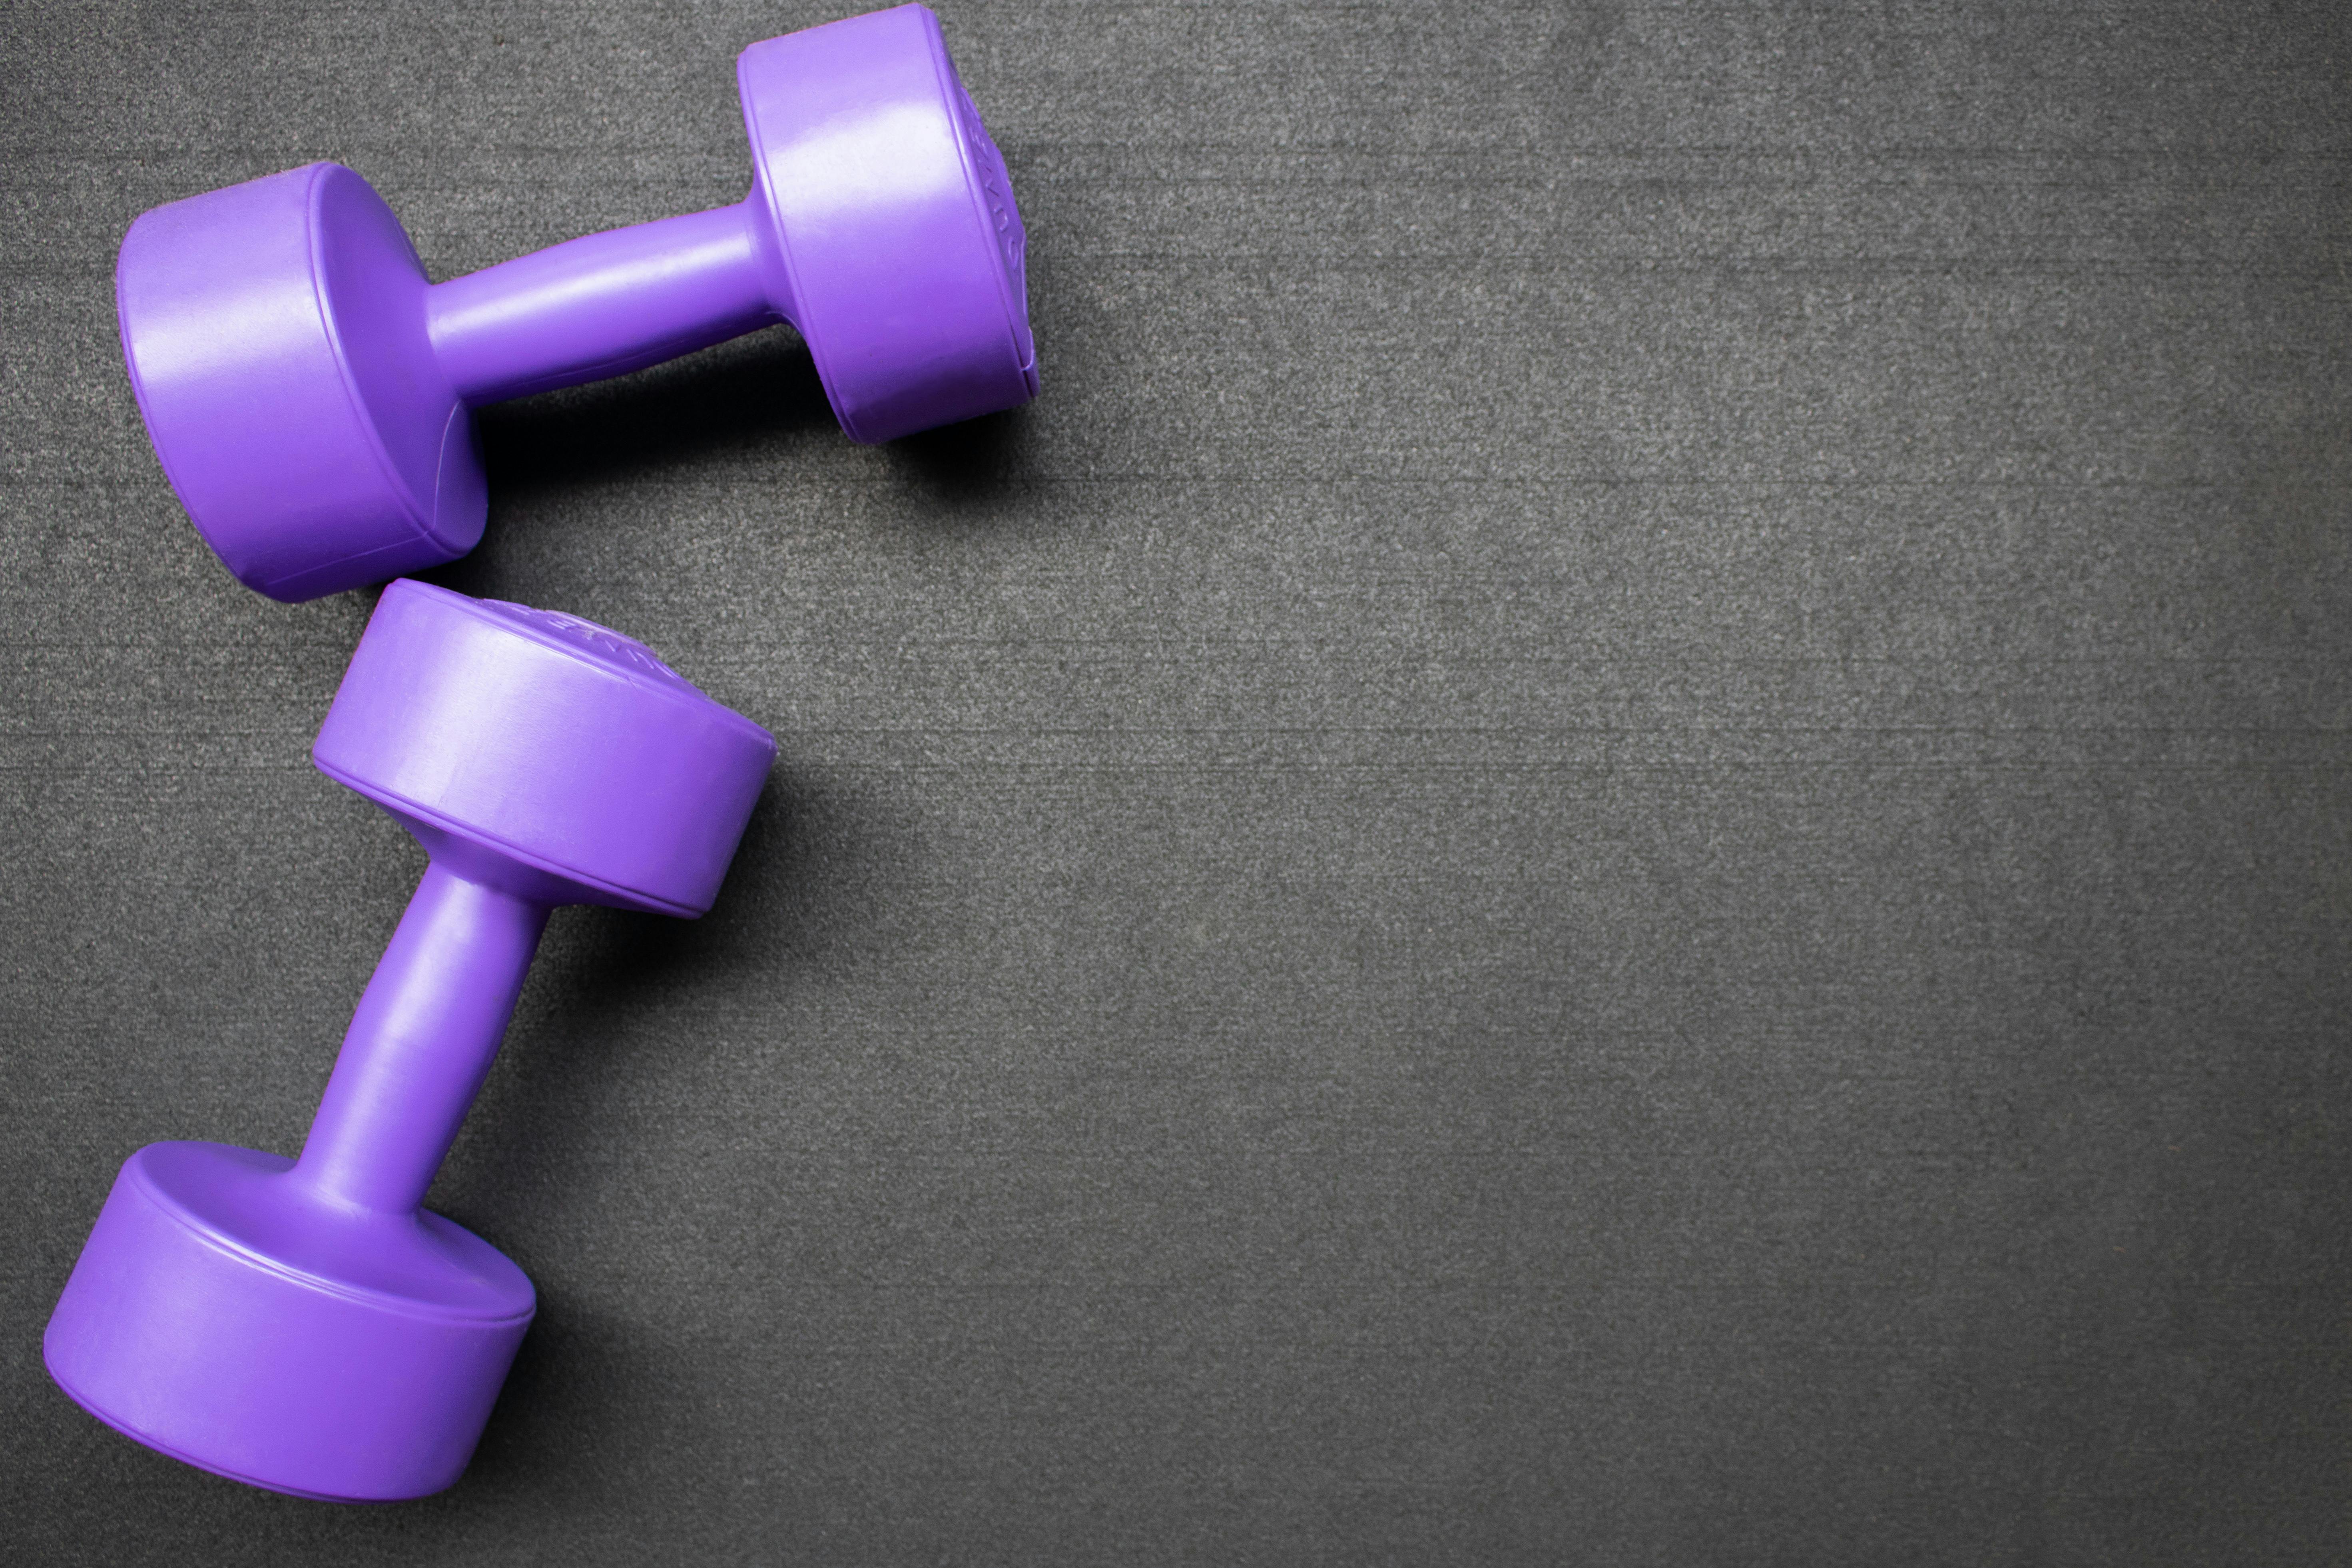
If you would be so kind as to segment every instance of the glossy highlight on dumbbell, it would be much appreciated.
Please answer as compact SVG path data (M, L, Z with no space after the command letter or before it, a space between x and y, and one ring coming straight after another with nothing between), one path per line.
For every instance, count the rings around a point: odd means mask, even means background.
M116 300L127 366L160 462L198 530L241 582L279 600L299 601L420 570L465 554L480 538L488 494L470 411L478 405L627 373L782 321L802 332L840 424L854 440L877 442L1025 403L1038 386L1025 293L1025 237L1003 163L957 75L932 12L909 4L751 45L738 59L738 84L754 162L753 189L741 204L578 238L434 285L397 219L367 181L339 163L314 164L153 208L131 226L118 259Z
M320 770L383 806L425 846L431 863L360 1003L299 1160L205 1142L158 1142L124 1164L48 1324L43 1352L53 1378L80 1405L129 1436L204 1468L273 1490L339 1500L396 1500L446 1489L464 1469L536 1305L530 1279L493 1247L420 1204L494 1058L551 908L589 902L692 918L709 908L775 754L767 731L706 697L635 641L585 622L402 580L388 587L349 668L312 752Z

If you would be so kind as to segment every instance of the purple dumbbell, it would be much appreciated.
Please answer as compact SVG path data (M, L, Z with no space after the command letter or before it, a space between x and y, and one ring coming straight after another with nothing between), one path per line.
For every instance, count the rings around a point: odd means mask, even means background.
M209 1142L157 1142L126 1161L50 1321L43 1349L53 1377L77 1402L131 1437L206 1469L275 1490L334 1500L388 1501L446 1488L463 1471L535 1306L532 1286L516 1264L467 1230L419 1206L499 1045L551 906L592 902L689 917L709 907L775 753L769 733L697 690L635 642L586 623L403 580L383 594L313 748L318 767L389 811L427 847L432 861L361 1001L299 1160Z
M782 320L802 332L840 423L854 440L875 442L1025 403L1037 390L1024 274L1024 236L1004 168L950 62L935 16L911 4L754 44L740 57L737 77L756 171L751 193L736 205L586 237L434 286L398 221L365 180L340 164L319 163L153 208L126 234L116 271L121 332L137 398L165 473L206 541L239 580L271 597L294 602L420 570L461 556L479 540L488 505L471 407L647 366Z

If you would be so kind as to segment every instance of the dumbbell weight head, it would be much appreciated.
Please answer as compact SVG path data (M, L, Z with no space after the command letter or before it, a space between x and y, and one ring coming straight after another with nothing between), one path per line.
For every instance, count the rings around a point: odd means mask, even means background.
M856 440L873 443L1026 402L1037 386L1026 305L1024 232L1003 163L959 79L932 13L910 4L752 45L739 59L738 80L755 165L752 193L740 205L589 237L434 286L390 207L356 173L318 163L166 205L142 216L126 236L116 268L119 321L132 384L163 468L203 535L240 580L274 598L301 600L454 560L480 538L488 490L468 410L486 402L625 373L783 319L801 331L842 427Z
M142 216L125 236L115 277L120 326L132 386L164 473L207 543L244 583L275 598L295 602L439 563L470 551L485 527L488 490L469 414L437 363L425 329L425 274L397 219L364 179L336 164L316 164L170 204Z
M462 1472L536 1304L529 1279L490 1245L419 1205L496 1049L551 905L584 900L692 916L708 908L774 753L765 731L704 697L635 642L586 623L400 582L385 592L313 752L320 768L390 809L425 843L433 861L360 1005L300 1160L202 1142L151 1144L124 1165L52 1317L43 1346L51 1374L81 1405L135 1439L205 1468L271 1489L341 1500L387 1500L438 1491Z
M692 918L709 908L775 751L768 731L707 698L638 642L584 620L403 581L386 589L312 748L317 767L399 818L441 862L480 882L544 904L593 903Z
M1004 164L948 55L936 16L917 4L753 44L738 60L738 81L757 175L751 203L771 219L757 231L774 245L780 309L803 331L837 418L853 438L872 443L1028 401L1038 390L1026 301L1025 237Z

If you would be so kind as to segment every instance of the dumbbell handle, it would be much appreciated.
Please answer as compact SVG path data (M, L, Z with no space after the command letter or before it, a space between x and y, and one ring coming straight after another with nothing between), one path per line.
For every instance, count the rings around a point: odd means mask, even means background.
M733 205L591 235L433 286L425 293L428 331L436 356L463 402L480 404L625 374L729 339L784 319L765 288L755 239L759 217L750 199Z
M468 880L435 861L419 885L362 997L294 1173L322 1195L366 1209L403 1214L418 1208L499 1048L547 920L549 906Z

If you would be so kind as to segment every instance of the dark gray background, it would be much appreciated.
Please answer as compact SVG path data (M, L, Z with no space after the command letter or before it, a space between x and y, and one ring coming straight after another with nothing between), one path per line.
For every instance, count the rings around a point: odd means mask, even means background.
M440 278L589 230L734 200L749 181L730 61L747 42L833 16L831 5L424 7L398 1L322 7L10 6L5 26L5 401L0 403L0 1543L23 1563L2312 1563L2352 1551L2352 26L2340 5L946 5L945 26L1029 216L1044 396L1029 410L876 451L842 438L789 331L488 415L489 536L438 581L609 622L779 733L783 756L716 911L699 923L559 914L503 1054L434 1200L529 1269L542 1309L468 1477L435 1500L362 1510L273 1497L194 1472L102 1430L47 1383L37 1335L120 1160L145 1141L201 1136L291 1152L422 857L386 818L310 770L306 752L371 598L282 607L245 592L204 552L152 460L118 359L110 267L129 219L160 201L326 156L377 183Z

